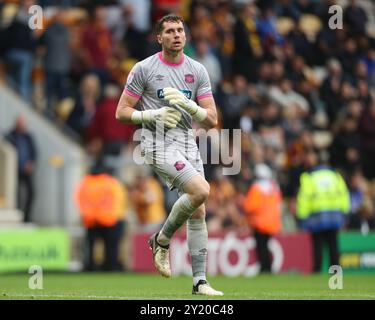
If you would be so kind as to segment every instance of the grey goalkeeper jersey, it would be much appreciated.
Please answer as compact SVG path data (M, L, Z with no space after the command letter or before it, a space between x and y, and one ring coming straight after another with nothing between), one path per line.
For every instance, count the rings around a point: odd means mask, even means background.
M190 99L198 101L212 95L210 82L208 74L204 66L198 62L183 54L180 64L172 64L164 60L161 52L137 63L130 72L124 90L130 95L139 99L136 107L141 110L158 109L167 106L171 106L164 99L162 88L171 87L178 89ZM159 130L155 123L143 124L142 143L143 147L147 150L155 150L157 140L164 139L165 147L173 143L178 147L196 147L195 139L190 129L192 128L192 118L190 114L178 106L173 106L182 113L182 117L177 126L179 136L176 140L176 136L171 129L170 135L165 131ZM146 134L145 129L149 130ZM152 136L148 133L151 132Z

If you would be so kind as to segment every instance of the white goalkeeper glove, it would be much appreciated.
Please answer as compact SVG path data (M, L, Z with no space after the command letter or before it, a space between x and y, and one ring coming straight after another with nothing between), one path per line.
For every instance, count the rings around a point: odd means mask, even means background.
M189 99L181 92L177 89L168 87L163 89L164 97L165 101L166 99L170 105L177 105L185 110L192 116L194 120L200 122L206 119L207 117L207 110L197 105L194 101Z
M145 123L157 122L158 121L163 122L164 126L170 129L176 128L177 124L181 119L181 113L177 110L173 108L169 107L162 107L162 108L154 110L137 111L137 110L133 112L131 118L132 122L136 124Z

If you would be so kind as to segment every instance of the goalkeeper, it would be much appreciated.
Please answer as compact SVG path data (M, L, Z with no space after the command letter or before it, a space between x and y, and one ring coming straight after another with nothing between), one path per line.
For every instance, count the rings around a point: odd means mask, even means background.
M206 276L207 244L208 237L205 219L205 208L204 204L209 194L209 185L204 176L203 165L194 136L191 131L193 121L197 121L209 128L214 127L217 122L216 106L212 95L210 83L207 71L201 64L184 55L183 51L186 41L186 37L182 18L175 15L168 15L159 20L156 26L157 40L162 47L162 51L139 62L134 66L129 75L122 95L119 101L115 117L120 121L126 123L142 124L142 135L141 148L146 160L157 174L164 180L170 189L177 188L180 196L173 206L171 211L161 230L150 238L149 243L153 253L154 266L163 277L171 277L171 270L169 260L169 246L172 235L187 221L187 239L189 251L191 255L193 279L193 294L216 296L224 294L212 288L207 281ZM176 129L183 133L183 139L176 139L175 134L168 134L168 129Z

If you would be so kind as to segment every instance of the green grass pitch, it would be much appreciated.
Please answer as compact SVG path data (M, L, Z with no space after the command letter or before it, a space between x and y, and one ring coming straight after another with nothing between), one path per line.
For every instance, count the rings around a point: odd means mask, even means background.
M44 273L43 278L43 289L29 289L28 283L31 275L25 274L0 275L0 299L63 299L67 300L76 299L108 299L113 300L117 299L136 300L156 299L161 300L210 299L206 297L191 295L191 278L186 276L173 277L169 279L165 279L155 274L119 273ZM308 300L333 299L337 300L350 299L375 299L375 274L343 274L343 289L330 290L328 286L329 273L318 275L300 275L296 274L264 275L249 278L241 277L232 278L220 276L208 278L214 288L224 291L225 296L213 299L244 300Z

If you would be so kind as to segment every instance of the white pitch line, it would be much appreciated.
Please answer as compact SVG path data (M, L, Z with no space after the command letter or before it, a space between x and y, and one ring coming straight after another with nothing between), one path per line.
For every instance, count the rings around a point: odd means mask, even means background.
M136 298L128 296L116 296L94 295L84 295L62 294L30 294L5 293L2 297L16 297L39 298L64 298L93 299L102 299L131 300L144 299L142 298ZM325 298L335 298L339 299L345 297L352 298L356 297L358 298L362 297L375 299L375 295L368 294L364 294L334 293L330 294L308 293L295 293L291 294L287 293L261 293L262 296L268 297L282 296L291 298L292 297L299 297L303 298L310 297L310 298L315 296ZM229 296L239 296L243 297L245 295L242 293L230 293ZM251 299L251 294L247 296ZM258 295L257 299L261 298Z
M10 293L8 294L4 294L3 297L18 297L41 298L45 297L62 298L69 298L98 299L130 299L129 297L123 296L109 296L89 295L85 295L55 294L16 294Z
M258 297L259 295L270 296L277 296L294 297L292 296L299 297L311 297L315 296L328 297L338 297L336 298L345 297L366 297L375 299L375 295L362 293L338 293L340 292L334 293L329 293L331 294L325 293L268 293L264 292L260 293L258 291ZM245 294L243 293L230 293L230 295L238 296L242 296ZM251 295L248 296L251 297Z
M102 299L123 300L144 300L144 297L138 297L140 298L129 296L114 296L92 295L85 295L63 294L27 294L7 293L3 293L1 297L5 298L10 297L10 298L15 297L37 298L68 298L89 299ZM187 300L190 298L186 298L184 299L180 299L183 300ZM148 299L152 300L153 298L151 297Z

